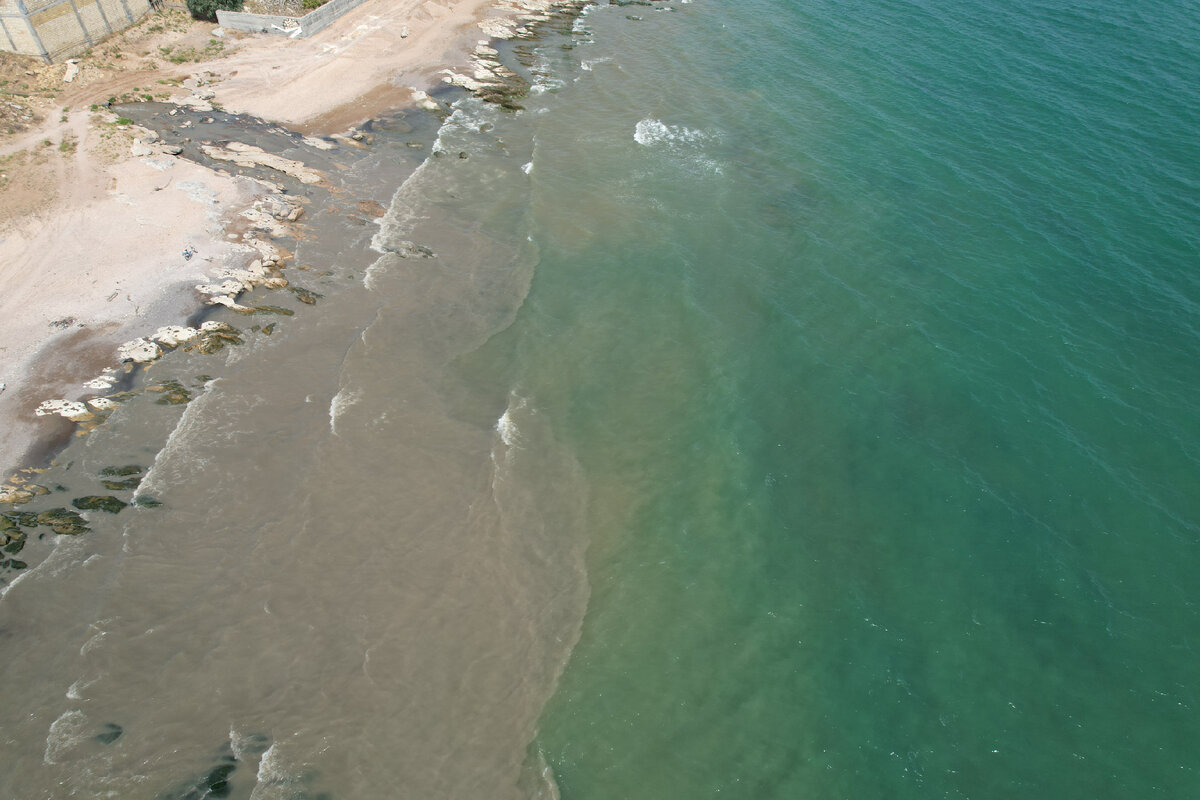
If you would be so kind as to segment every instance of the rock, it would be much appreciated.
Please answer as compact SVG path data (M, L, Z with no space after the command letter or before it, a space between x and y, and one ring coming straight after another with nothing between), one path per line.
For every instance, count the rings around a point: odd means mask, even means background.
M139 338L121 345L118 349L118 359L123 362L147 363L155 360L162 355L162 349L155 343L145 338Z
M153 385L147 386L145 390L162 394L156 403L162 405L180 405L188 403L192 398L190 393L178 380L169 380Z
M158 507L162 505L161 501L159 501L149 496L139 496L134 499L134 505L143 508L151 508Z
M225 323L217 321L207 321L201 324L201 335L195 340L184 347L184 351L192 351L204 354L213 354L228 345L241 345L243 341L240 331Z
M288 289L297 297L300 302L310 305L314 305L318 299L324 296L301 287L293 286Z
M118 402L106 397L96 397L87 401L87 405L99 412L110 411L116 408L120 405Z
M191 327L173 326L160 327L152 336L154 340L167 347L176 347L197 337L200 332L196 329Z
M0 548L10 555L15 555L21 552L27 541L27 534L15 526L11 529L6 531L0 532Z
M119 477L139 474L143 471L143 467L136 465L128 465L119 467L105 467L98 473L102 476L115 476Z
M211 158L233 162L239 166L246 167L261 166L281 172L297 179L306 184L320 183L324 177L319 171L308 168L302 162L288 159L269 153L255 146L239 142L229 142L227 146L202 145L201 150Z
M118 513L128 505L128 504L115 497L109 496L86 496L72 499L72 505L81 510L99 510L114 514Z
M381 249L387 252L390 252L402 258L429 258L435 255L431 249L422 245L418 245L410 241L404 240L393 244L383 244Z
M37 416L44 416L57 414L73 421L82 422L94 419L96 414L83 402L56 399L45 401L34 411Z
M88 532L90 529L79 513L63 508L58 508L38 514L37 519L38 524L50 527L56 534L65 535L78 535Z
M171 145L167 144L159 147L159 151L164 154L173 156L177 156L183 153L183 147L179 145Z
M63 78L63 82L71 83L78 75L80 70L79 63L79 59L69 59L66 63L66 67Z
M142 479L140 475L122 480L102 480L101 485L105 488L111 491L117 491L135 489L140 483Z

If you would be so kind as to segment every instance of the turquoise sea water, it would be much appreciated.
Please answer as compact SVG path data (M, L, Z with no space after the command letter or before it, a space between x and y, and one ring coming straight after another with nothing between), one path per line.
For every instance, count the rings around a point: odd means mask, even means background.
M951 2L696 1L671 13L646 7L599 7L583 19L591 38L564 55L548 44L546 57L566 80L535 117L529 225L541 251L530 293L512 326L463 363L463 370L507 385L555 423L589 480L590 603L581 636L535 740L566 798L1189 797L1200 791L1199 657L1200 335L1200 235L1200 25L1189 3Z

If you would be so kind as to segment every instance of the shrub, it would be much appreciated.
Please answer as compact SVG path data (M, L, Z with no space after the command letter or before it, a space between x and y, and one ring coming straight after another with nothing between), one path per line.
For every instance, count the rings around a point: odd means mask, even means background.
M220 9L234 11L241 11L243 7L243 0L186 0L186 4L189 11L194 18L212 21L216 21L216 12Z

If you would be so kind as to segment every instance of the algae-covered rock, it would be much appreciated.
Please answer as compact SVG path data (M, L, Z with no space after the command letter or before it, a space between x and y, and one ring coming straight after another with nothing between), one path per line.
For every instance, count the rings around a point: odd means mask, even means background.
M36 518L38 523L50 527L56 534L67 535L80 535L90 530L81 516L77 512L62 508L58 508L38 514Z
M263 326L262 331L263 334L268 336L272 335L277 326L278 323L273 322Z
M306 304L311 305L315 304L317 300L324 296L304 288L296 286L290 286L289 291L296 296L299 301Z
M140 484L142 477L136 476L122 480L102 480L101 483L103 487L111 491L118 491L134 489Z
M6 559L0 562L0 568L24 569L28 567L27 563L16 559Z
M18 527L17 523L5 515L0 514L0 538L8 531L17 529Z
M8 518L22 527L31 528L37 527L38 523L38 514L31 512L12 512L7 515Z
M291 316L295 313L293 310L271 305L260 305L256 306L243 306L233 310L244 315L274 314L286 316Z
M49 494L49 489L40 485L29 483L16 485L6 484L0 487L0 503L20 504L29 502L39 495Z
M128 504L115 497L109 496L86 496L84 497L76 498L72 500L72 505L81 510L99 510L115 514L125 508Z
M128 465L119 467L105 467L98 473L102 476L123 476L138 475L143 471L143 467L136 465Z
M25 545L27 538L27 534L17 529L0 533L0 546L7 554L14 555L21 551Z
M146 387L147 391L159 393L164 395L154 402L161 405L179 405L186 404L191 401L192 397L189 391L177 380L167 380Z
M143 508L153 508L161 506L162 502L152 497L143 495L134 498L134 505Z
M226 345L234 346L243 344L243 339L239 330L223 322L207 321L200 326L201 333L196 339L184 346L184 350L190 352L198 352L202 354L211 354L223 349Z

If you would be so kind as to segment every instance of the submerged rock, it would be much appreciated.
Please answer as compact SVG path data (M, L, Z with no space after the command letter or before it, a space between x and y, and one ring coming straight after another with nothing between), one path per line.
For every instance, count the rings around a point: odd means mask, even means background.
M87 496L83 497L72 499L72 505L81 510L99 510L114 514L118 513L128 505L128 504L115 497L109 496Z
M292 286L288 288L296 297L301 302L310 305L315 304L317 300L324 296L302 287Z
M292 316L295 312L291 309L270 305L259 305L257 306L240 306L235 309L239 313L246 315L273 314L285 316Z
M117 740L123 733L123 727L114 723L106 723L103 731L95 736L96 740L104 744L111 744Z

